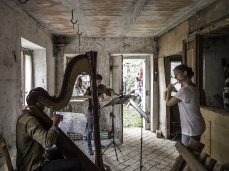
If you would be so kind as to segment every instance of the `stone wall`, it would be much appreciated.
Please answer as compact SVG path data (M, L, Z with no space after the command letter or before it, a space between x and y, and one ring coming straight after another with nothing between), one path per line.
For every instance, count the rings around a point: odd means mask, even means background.
M16 151L15 147L16 131L16 122L18 117L21 113L21 46L21 37L22 37L46 49L46 53L47 71L44 78L45 78L46 86L51 95L55 90L54 84L55 80L55 59L53 56L53 45L52 41L53 37L49 32L42 27L12 1L6 0L1 0L0 7L0 17L1 19L0 30L1 35L0 38L0 102L1 100L0 107L0 133L5 137L14 166L15 162ZM0 170L5 170L5 161L4 161L0 149Z

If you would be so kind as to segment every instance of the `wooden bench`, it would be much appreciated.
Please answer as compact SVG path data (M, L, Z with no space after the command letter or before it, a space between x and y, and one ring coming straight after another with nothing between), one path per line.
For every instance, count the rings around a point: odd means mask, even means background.
M204 144L200 143L200 142L193 139L191 139L186 147L181 142L177 142L175 145L176 149L178 150L180 154L178 158L176 160L170 171L229 171L229 164L220 164L214 159L210 157L209 156L209 155L203 152L202 151L204 147Z

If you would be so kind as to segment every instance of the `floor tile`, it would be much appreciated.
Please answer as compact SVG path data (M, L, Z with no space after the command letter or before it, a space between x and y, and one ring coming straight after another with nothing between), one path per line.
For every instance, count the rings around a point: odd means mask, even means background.
M156 138L155 134L147 130L143 130L143 134L142 147L140 139L141 133L141 128L124 128L123 133L124 133L123 140L122 144L117 138L115 141L116 146L113 143L111 144L112 139L108 140L101 140L101 143L107 147L110 144L103 155L103 163L109 166L112 171L135 171L140 170L140 161L142 165L141 171L169 171L179 154L175 147L176 141L173 141L162 138ZM74 141L80 149L94 162L94 156L89 156L86 151L87 147L87 141ZM121 153L117 147L117 146L121 149ZM114 147L116 147L116 152ZM142 156L141 154L142 151ZM117 153L117 158L116 156Z

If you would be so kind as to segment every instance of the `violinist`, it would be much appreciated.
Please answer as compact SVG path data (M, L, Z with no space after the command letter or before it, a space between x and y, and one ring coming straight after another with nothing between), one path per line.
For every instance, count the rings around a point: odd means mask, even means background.
M87 144L88 142L87 153L90 155L94 155L93 151L92 150L92 146L91 141L92 137L91 137L93 132L94 126L94 116L92 112L92 105L91 92L90 87L88 87L85 92L83 98L84 96L84 100L89 102L87 112L87 120L88 124L87 137ZM102 76L98 74L96 76L96 81L98 89L98 101L101 102L108 100L114 96L114 91L112 89L108 89L103 85L101 84L102 80ZM104 98L103 94L105 93L111 97ZM105 146L101 144L101 148L104 149L105 147ZM100 104L98 104L98 109L100 109ZM98 114L100 118L100 111L98 111Z

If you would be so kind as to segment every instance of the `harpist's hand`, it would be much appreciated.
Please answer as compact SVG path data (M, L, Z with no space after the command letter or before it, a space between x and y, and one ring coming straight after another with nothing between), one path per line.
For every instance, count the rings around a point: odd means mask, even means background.
M54 114L52 118L53 120L53 126L54 126L58 127L59 123L63 120L63 115L58 114Z

